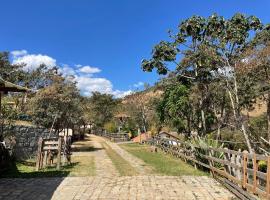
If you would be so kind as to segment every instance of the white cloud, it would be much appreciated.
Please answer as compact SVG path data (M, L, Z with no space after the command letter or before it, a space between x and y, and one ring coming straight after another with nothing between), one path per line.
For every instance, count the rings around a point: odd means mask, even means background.
M111 93L117 98L122 98L133 93L133 91L131 90L124 91L116 90Z
M16 50L11 52L12 56L17 57L26 55L28 52L25 50Z
M115 97L117 98L121 98L128 95L132 93L132 91L131 90L125 91L117 90L113 90L113 84L108 79L102 78L97 78L82 76L76 76L75 81L77 82L77 86L80 90L83 95L86 96L91 96L92 92L97 92L95 91L105 94L111 94Z
M48 67L52 67L56 66L56 60L46 55L38 54L28 54L26 50L15 50L17 51L12 51L11 53L13 56L13 64L24 64L24 70L29 71L31 71L37 68L41 65L44 64Z
M140 81L140 82L134 84L133 86L137 88L141 87L145 84L144 83Z
M97 67L83 66L79 68L79 71L83 73L90 74L98 73L102 71L98 68Z
M93 77L93 74L101 72L101 70L96 67L92 67L88 65L85 66L81 65L70 66L62 63L59 67L59 71L64 77L73 76L75 81L77 82L77 86L81 92L82 95L87 96L91 96L92 92L98 92L102 93L111 94L117 98L121 98L132 93L132 90L123 91L119 90L115 90L111 81L105 78ZM24 69L28 71L34 70L42 64L48 65L46 66L50 67L58 66L55 59L46 55L38 54L30 54L25 50L17 50L10 53L13 55L13 64L25 64ZM138 82L139 86L144 83Z
M66 77L67 76L75 76L76 74L75 70L71 67L67 65L64 64L63 66L59 68L59 72L64 76Z
M108 80L104 78L97 78L81 76L76 76L75 80L77 81L77 85L83 95L88 96L90 96L92 92L99 91L97 92L112 94L113 89L112 91L113 86L111 82Z

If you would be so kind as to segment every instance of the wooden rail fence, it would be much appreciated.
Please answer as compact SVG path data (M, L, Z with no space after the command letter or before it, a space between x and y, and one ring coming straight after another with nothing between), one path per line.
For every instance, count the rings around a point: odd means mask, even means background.
M103 132L95 134L97 135L108 138L110 141L117 142L124 142L129 140L129 137L127 133L110 133Z
M245 190L262 198L270 199L270 156L266 156L245 151L236 151L224 148L216 148L208 147L204 148L184 142L177 140L157 137L147 141L148 144L156 146L163 150L165 152L183 159L185 161L191 162L196 169L199 166L209 169L212 175L218 175L223 177L234 183ZM265 170L258 168L260 162L265 162L267 165L267 169Z

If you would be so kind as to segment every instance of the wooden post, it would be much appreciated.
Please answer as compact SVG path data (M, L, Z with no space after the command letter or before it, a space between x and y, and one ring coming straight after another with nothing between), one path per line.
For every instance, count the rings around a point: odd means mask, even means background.
M40 137L38 141L38 147L36 159L36 171L38 171L41 167L41 162L42 158L41 160L42 155L42 151L43 139Z
M267 161L267 174L266 187L267 199L270 199L270 156L268 156Z
M242 161L241 155L238 154L236 157L236 165L240 167L241 165L241 159ZM240 180L242 180L242 176L241 171L240 169L236 169L236 177ZM239 149L238 152L241 153L241 149Z
M247 163L248 157L247 159L248 151L244 151L243 154L243 169L242 184L243 188L246 188L247 178Z
M58 139L58 147L57 162L57 170L60 170L61 164L61 154L62 144L62 140L60 136Z
M254 152L253 157L253 193L256 193L257 183L257 168L258 170L257 164L256 155Z
M210 168L214 167L214 162L213 161L209 159L208 161L209 163L211 176L214 177L214 171ZM208 148L208 154L210 157L214 157L214 153L213 150L209 150ZM211 146L210 147L211 149Z
M236 165L237 164L236 161L236 156L233 152L231 155L231 157L229 161L232 161L230 162ZM236 168L234 167L230 167L231 170L230 171L231 175L236 176Z
M64 161L64 165L66 165L68 160L67 158L68 154L67 156L68 153L67 144L68 141L67 140L68 136L64 136L64 139L63 148L64 146L63 151L63 156L64 154L63 161L64 159L63 163Z
M48 163L48 153L47 149L44 153L43 164L44 169L47 165Z
M227 161L232 161L232 159L230 157L230 153L224 153L224 160ZM231 175L232 173L231 174L231 169L230 165L225 164L225 169L227 173ZM228 150L228 148L223 148L226 150Z

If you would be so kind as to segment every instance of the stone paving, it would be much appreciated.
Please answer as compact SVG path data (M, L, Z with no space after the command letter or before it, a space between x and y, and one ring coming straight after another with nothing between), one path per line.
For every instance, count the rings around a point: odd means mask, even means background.
M76 200L99 199L107 200L108 199L121 199L125 200L132 199L137 200L166 199L171 200L175 199L190 200L221 200L232 199L233 195L212 178L204 176L203 177L183 176L179 177L173 176L167 176L147 175L147 170L143 169L144 163L127 152L123 150L116 144L106 141L115 151L134 166L142 175L138 176L122 177L118 173L103 148L102 143L104 139L94 136L90 136L81 146L91 146L93 150L86 152L74 152L72 156L78 156L88 154L95 157L96 170L96 176L90 177L76 177L54 178L11 179L0 179L0 199L7 200L47 200L51 199L56 200ZM80 143L76 147L80 148Z
M94 156L96 171L96 176L108 177L112 177L119 176L119 174L112 162L106 153L106 152L102 145L103 139L95 136L93 135L89 135L91 136L86 137L82 145L81 141L80 143L76 143L71 147L74 148L80 149L90 147L93 149L91 151L75 152L74 151L72 156L79 156L85 154L92 156Z

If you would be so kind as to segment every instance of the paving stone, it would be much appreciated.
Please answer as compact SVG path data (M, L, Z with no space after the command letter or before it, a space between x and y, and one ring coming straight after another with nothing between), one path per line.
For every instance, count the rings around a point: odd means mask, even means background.
M88 155L95 158L96 172L96 176L92 177L77 177L55 178L7 179L0 179L0 199L6 200L23 199L31 200L42 199L47 200L51 199L56 200L90 200L94 199L107 200L121 199L126 200L139 200L143 199L150 200L165 199L174 200L221 200L232 199L233 195L219 184L219 183L210 177L178 176L166 176L148 175L149 170L140 159L136 158L115 144L96 136L90 136L82 145L88 145L94 148L94 151L86 152L74 152L73 156ZM139 172L140 176L121 177L117 171L100 143L104 141L120 155L125 159ZM75 143L75 148L80 145Z

